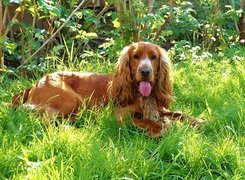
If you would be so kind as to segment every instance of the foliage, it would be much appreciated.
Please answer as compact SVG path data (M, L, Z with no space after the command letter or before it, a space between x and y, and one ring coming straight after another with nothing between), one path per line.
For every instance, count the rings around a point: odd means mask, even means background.
M64 43L69 47L73 44L76 48L74 54L78 54L85 51L93 51L99 47L109 47L100 49L100 53L112 59L116 59L116 56L112 57L112 52L117 51L127 44L133 41L143 40L163 44L168 48L172 47L176 42L183 40L198 46L203 45L209 49L214 46L218 47L224 45L228 42L237 42L238 38L237 23L242 12L238 4L233 5L228 2L219 3L219 10L217 13L217 1L179 1L170 3L155 1L152 5L156 8L149 12L151 5L139 0L135 1L125 6L121 2L111 0L105 3L106 12L100 9L86 7L77 11L72 18L55 38L51 40L47 47L42 49L38 56L31 60L27 58L38 49L65 21L79 1L75 0L67 2L57 1L38 0L36 1L14 1L19 6L11 16L22 14L25 16L31 16L31 22L27 22L23 21L19 18L11 18L4 30L5 35L0 37L0 48L5 52L5 65L11 68L21 65L25 67L38 65L47 63L45 57L55 54L60 57L66 55ZM10 8L13 1L4 1L4 5ZM14 39L9 36L10 33L14 34ZM39 22L44 25L38 27ZM121 43L121 47L117 45Z

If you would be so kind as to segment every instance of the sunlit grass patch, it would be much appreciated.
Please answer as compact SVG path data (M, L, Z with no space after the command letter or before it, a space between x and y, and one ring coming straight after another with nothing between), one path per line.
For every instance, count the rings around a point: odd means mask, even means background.
M94 140L94 134L91 132L81 131L71 126L66 125L58 127L52 126L47 127L46 132L42 138L37 138L27 147L22 149L22 154L21 156L23 169L25 169L24 176L30 176L38 175L40 172L46 174L52 174L56 171L51 172L56 169L59 176L57 177L62 177L63 172L67 172L66 177L73 174L76 164L74 164L77 157L82 157L86 159L93 144Z
M185 161L190 168L190 170L194 169L195 170L201 168L203 168L205 164L204 163L204 157L207 152L207 140L204 139L202 135L194 132L190 132L192 133L188 133L185 141L183 144L182 154L183 154Z

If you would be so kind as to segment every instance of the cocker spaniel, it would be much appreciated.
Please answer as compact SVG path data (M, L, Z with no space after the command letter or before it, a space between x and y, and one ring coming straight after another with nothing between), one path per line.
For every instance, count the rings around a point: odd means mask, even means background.
M85 104L89 107L96 105L106 105L111 99L117 107L117 119L119 126L123 126L123 119L124 115L131 114L133 117L133 123L137 126L146 130L149 136L155 137L162 135L162 130L167 131L168 125L165 118L167 117L173 120L177 117L183 118L183 113L172 113L167 111L173 98L172 91L172 84L169 75L170 62L164 49L154 44L147 42L139 42L130 45L124 48L121 53L113 75L107 74L84 73L74 72L56 72L45 76L30 88L14 96L11 102L14 107L23 103L26 106L35 108L49 116L59 115L64 117L69 116L75 116L81 106Z

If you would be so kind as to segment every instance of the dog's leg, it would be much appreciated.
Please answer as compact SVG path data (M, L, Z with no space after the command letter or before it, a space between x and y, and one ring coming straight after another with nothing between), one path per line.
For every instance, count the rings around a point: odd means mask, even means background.
M123 121L123 117L126 115L129 115L133 112L137 112L136 109L137 108L133 105L130 105L122 108L118 108L117 111L117 115L116 113L117 120L119 127L122 127L124 123Z
M151 137L161 137L162 135L162 131L163 129L165 134L166 133L168 128L165 123L153 121L154 120L144 119L138 119L137 118L133 119L134 126L135 125L141 129L146 130L147 134Z
M169 118L173 123L179 120L180 121L182 122L185 121L191 122L191 126L194 127L199 127L203 125L204 123L204 122L200 120L186 114L181 112L173 112L168 111L164 112L160 112L160 116L164 119L165 118Z

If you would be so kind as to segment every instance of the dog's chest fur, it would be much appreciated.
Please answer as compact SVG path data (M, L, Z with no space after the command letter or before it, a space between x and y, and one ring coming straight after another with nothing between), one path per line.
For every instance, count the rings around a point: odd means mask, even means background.
M143 115L143 119L148 119L156 121L158 121L160 116L158 111L157 108L157 104L155 99L151 97L140 97L140 108L142 109Z

